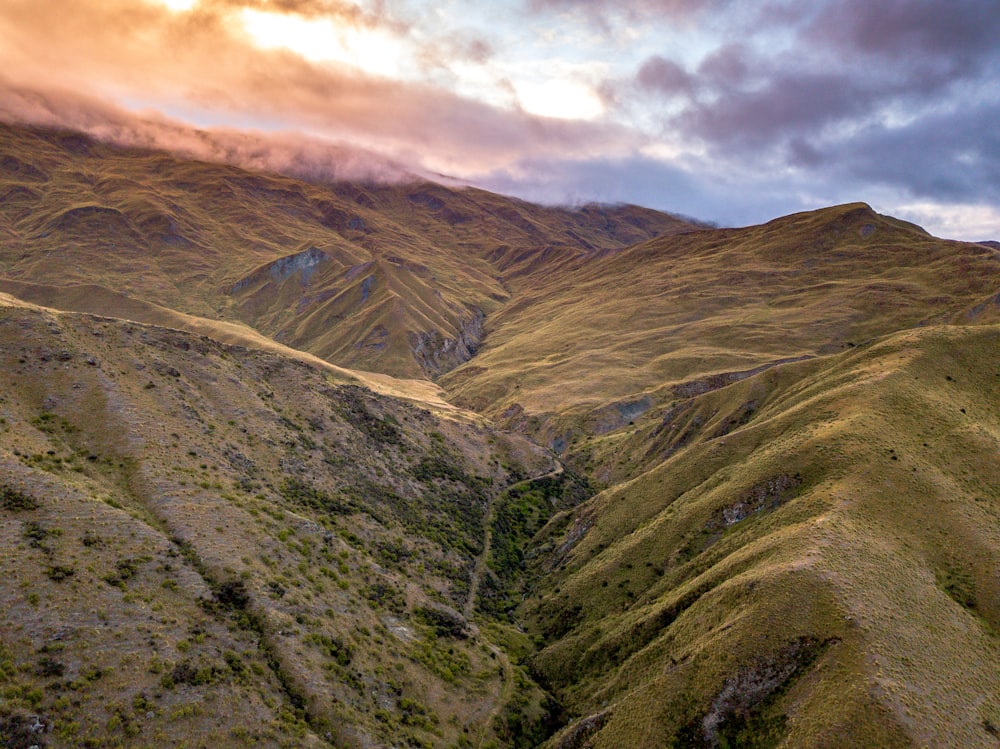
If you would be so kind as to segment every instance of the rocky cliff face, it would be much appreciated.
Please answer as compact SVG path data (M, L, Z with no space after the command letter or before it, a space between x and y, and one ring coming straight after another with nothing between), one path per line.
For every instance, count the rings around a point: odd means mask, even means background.
M410 332L409 337L413 357L419 364L428 377L432 378L449 371L473 358L480 346L483 336L483 326L486 316L480 309L473 309L469 317L463 317L459 320L457 337L447 337L441 331L421 332Z

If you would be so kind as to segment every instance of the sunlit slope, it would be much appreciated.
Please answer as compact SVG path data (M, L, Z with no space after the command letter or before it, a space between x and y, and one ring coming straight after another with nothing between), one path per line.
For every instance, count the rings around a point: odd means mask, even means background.
M497 738L495 715L532 716L545 697L520 668L510 664L463 614L492 496L511 481L552 470L552 462L530 442L461 420L440 418L420 407L337 380L326 368L268 351L226 345L186 332L15 304L0 306L0 648L0 737L18 742L40 720L46 745L180 746L185 744L287 746L451 745L467 734L484 742Z
M1000 326L936 326L896 334L840 354L776 368L677 404L661 421L636 432L619 455L635 457L634 476L553 521L537 540L535 564L543 576L521 608L522 621L547 643L532 663L575 717L554 747L691 746L843 747L854 746L995 746L1000 728L1000 585Z
M851 204L781 218L764 225L742 229L709 230L659 238L591 261L572 271L553 276L547 286L527 291L486 321L486 342L474 360L442 377L441 383L459 402L517 424L534 415L556 422L543 437L556 441L566 428L602 432L625 425L654 406L676 399L675 385L708 378L694 388L716 387L726 373L742 372L787 359L840 351L891 331L940 322L990 322L1000 317L1000 253L984 245L940 240L912 225L877 214L864 204Z
M324 185L222 165L183 160L163 153L120 149L73 134L0 126L0 274L14 280L50 284L90 284L196 316L244 322L281 342L345 366L407 376L436 375L468 359L480 343L482 319L506 304L519 279L532 277L531 258L556 253L566 265L671 231L691 231L697 227L668 215L635 207L545 208L477 190L415 182L403 185L345 184Z
M320 367L340 382L361 384L384 395L406 398L434 411L460 414L465 418L476 418L474 414L457 409L445 400L439 387L425 379L405 379L379 373L345 369L313 355L276 342L243 323L222 321L186 314L112 291L104 287L87 284L72 284L56 285L21 282L0 278L0 292L10 296L3 303L25 302L48 308L106 316L184 331L207 337L217 342L275 353Z

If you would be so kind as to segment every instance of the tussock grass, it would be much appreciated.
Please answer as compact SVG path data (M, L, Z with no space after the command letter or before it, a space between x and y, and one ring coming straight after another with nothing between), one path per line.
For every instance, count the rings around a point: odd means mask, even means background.
M55 744L118 742L126 747L208 740L219 746L379 743L451 744L469 732L488 740L499 735L494 714L542 718L543 692L528 676L515 688L504 656L461 614L482 536L489 497L523 476L551 471L552 460L525 439L495 432L470 419L443 419L421 406L336 379L328 369L269 351L232 346L174 329L19 306L0 308L0 408L9 437L0 446L2 573L0 608L3 673L1 718L18 731L22 714L41 715Z
M991 745L986 714L996 710L1000 692L995 670L999 609L993 581L1000 539L1000 474L991 458L1000 447L996 381L1000 330L986 327L935 327L888 336L868 346L818 360L787 365L693 399L693 410L724 415L753 390L760 403L748 422L716 437L715 421L706 418L689 443L674 453L652 451L638 476L597 496L574 511L590 528L563 552L556 537L555 571L521 607L530 630L548 635L547 644L531 662L580 718L607 708L610 716L590 739L594 746L719 742L719 724L743 745L817 746L835 736L840 745ZM827 644L799 666L786 660L802 639ZM629 444L657 443L657 425L640 431ZM774 476L797 476L801 483L775 482Z

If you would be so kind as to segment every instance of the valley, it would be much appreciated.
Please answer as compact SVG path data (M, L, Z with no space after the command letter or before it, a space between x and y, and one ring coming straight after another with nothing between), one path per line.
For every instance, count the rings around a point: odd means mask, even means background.
M998 746L1000 717L1000 253L994 244L947 241L859 202L788 216L757 226L726 229L631 205L558 208L430 182L324 184L107 144L70 132L0 125L0 534L0 734L8 746L623 747Z

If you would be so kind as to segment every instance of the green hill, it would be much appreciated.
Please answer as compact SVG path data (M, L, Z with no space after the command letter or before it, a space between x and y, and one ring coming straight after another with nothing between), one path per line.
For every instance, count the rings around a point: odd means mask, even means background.
M619 454L642 457L635 476L552 520L537 541L532 592L518 614L546 644L531 663L579 720L553 746L614 746L992 746L1000 723L1000 681L996 670L1000 608L995 576L1000 560L1000 474L995 457L1000 447L1000 327L934 327L887 336L844 353L778 367L676 405L658 422L631 435Z
M634 206L543 207L477 190L429 184L322 184L100 143L76 134L2 125L0 137L0 745L30 746L643 747L996 746L1000 740L1000 587L1000 252L989 243L949 242L857 203L783 217L761 226L721 230Z

